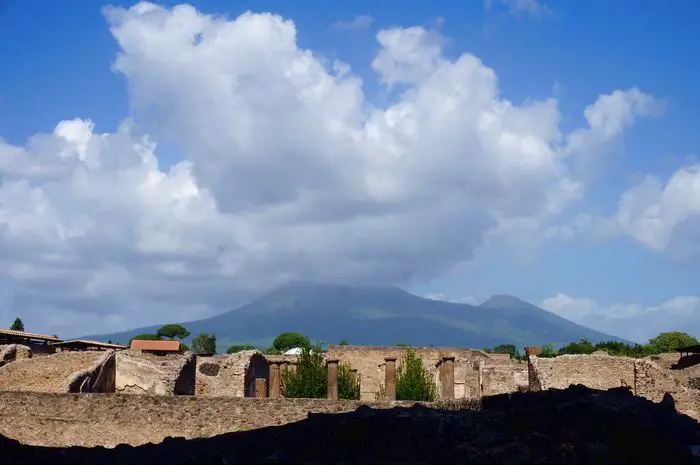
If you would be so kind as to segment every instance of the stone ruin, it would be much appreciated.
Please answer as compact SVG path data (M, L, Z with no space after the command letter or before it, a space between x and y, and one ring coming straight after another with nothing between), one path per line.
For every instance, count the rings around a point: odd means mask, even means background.
M407 408L379 409L363 406L346 413L320 413L282 426L225 434L204 439L169 438L157 444L145 444L135 447L124 445L114 448L60 447L36 447L0 436L0 449L7 463L50 463L54 465L89 463L131 464L142 463L197 464L201 465L230 463L261 464L361 463L371 465L434 463L438 464L467 463L476 465L587 464L662 464L687 465L700 463L700 428L697 422L664 406L633 395L627 387L598 392L580 385L563 390L552 389L538 392L504 394L485 398L479 411L434 409L418 404Z
M397 347L331 346L325 355L329 377L328 399L285 399L281 382L284 370L295 370L296 356L268 356L254 350L227 355L197 356L190 353L158 356L133 350L68 352L34 358L29 348L7 346L0 350L0 433L25 443L52 446L69 446L77 444L112 447L124 443L138 445L147 442L159 443L169 436L193 438L279 425L302 420L311 412L324 413L350 412L362 405L383 409L406 404L395 401L396 369L406 349ZM440 400L431 406L463 411L521 391L546 392L581 385L597 389L621 388L640 398L665 405L673 405L674 409L695 419L700 419L700 391L688 386L684 377L656 362L673 363L670 356L656 360L615 357L604 354L559 356L555 358L542 358L534 348L528 349L527 361L511 360L508 356L461 348L414 348L435 382ZM358 402L338 400L337 377L339 365L348 362L361 382L361 398ZM376 399L381 386L387 397ZM91 430L87 424L100 424L100 429Z

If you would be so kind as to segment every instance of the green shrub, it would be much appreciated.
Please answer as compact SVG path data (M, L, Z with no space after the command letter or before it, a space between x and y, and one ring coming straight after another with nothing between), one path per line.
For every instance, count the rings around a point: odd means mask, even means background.
M284 396L288 398L325 398L327 395L327 370L323 354L320 345L311 345L306 343L301 347L302 351L297 360L295 371L288 370L283 372L282 377L282 381Z
M338 394L340 399L353 400L360 400L360 380L355 373L352 372L351 366L347 363L344 362L339 364L338 371Z
M328 378L326 362L320 344L312 345L306 344L301 347L302 351L297 360L295 371L287 370L282 372L282 389L286 398L326 398ZM352 371L352 367L346 362L338 364L338 395L340 399L359 400L360 396L360 380Z
M396 400L423 401L429 402L437 400L437 389L433 377L430 372L423 367L422 361L413 349L408 349L398 365L396 375ZM375 396L379 400L386 399L386 389L384 385L380 385L379 390Z

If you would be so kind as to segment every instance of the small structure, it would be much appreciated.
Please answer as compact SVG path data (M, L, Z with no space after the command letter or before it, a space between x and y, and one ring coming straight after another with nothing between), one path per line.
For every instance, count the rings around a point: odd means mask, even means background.
M700 345L691 345L693 346L679 347L676 351L680 353L680 357L677 363L673 364L671 368L675 370L681 369L700 364Z
M0 345L19 344L30 347L34 355L46 355L55 353L55 348L50 345L50 343L55 343L62 342L62 340L54 336L6 329L0 329Z
M130 349L138 350L145 353L150 353L156 355L160 355L175 354L180 352L180 342L176 340L131 340Z
M75 351L95 351L118 350L123 350L127 349L127 346L117 344L98 342L100 341L82 340L73 340L67 341L53 343L49 344L55 348L56 352Z

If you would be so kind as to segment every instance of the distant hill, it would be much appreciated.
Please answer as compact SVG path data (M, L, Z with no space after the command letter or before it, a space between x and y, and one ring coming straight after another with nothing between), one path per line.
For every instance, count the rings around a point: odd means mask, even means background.
M558 346L584 338L593 342L622 339L589 329L512 296L495 296L479 306L426 299L393 287L350 286L304 283L297 283L282 287L236 309L205 319L183 323L194 335L203 332L216 333L218 351L224 351L232 344L249 343L261 347L268 347L276 335L286 331L299 331L313 340L331 344L345 339L352 344L371 345L392 345L403 343L419 346L456 346L482 348L510 342L519 347L552 343ZM126 343L136 334L155 332L159 326L151 326L119 333L88 336L84 338ZM174 323L164 319L163 323Z

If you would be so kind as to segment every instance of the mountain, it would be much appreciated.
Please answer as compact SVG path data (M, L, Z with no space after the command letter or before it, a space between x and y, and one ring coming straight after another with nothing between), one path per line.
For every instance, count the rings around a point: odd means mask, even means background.
M279 288L239 308L205 319L182 323L194 335L204 332L216 334L219 352L234 344L247 343L266 348L278 334L287 331L299 331L317 342L336 343L344 339L352 344L369 345L392 345L403 343L419 346L454 346L482 348L510 342L519 347L552 343L558 346L584 338L594 342L605 340L622 340L579 325L512 296L495 296L479 306L426 299L411 294L398 288L301 283L296 283ZM159 326L151 326L119 333L89 336L84 338L126 343L136 334L155 332Z

